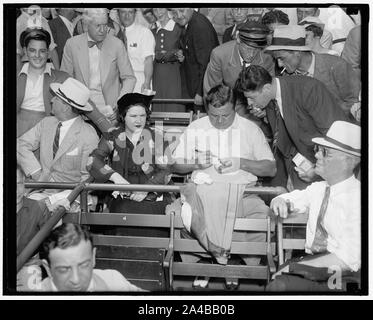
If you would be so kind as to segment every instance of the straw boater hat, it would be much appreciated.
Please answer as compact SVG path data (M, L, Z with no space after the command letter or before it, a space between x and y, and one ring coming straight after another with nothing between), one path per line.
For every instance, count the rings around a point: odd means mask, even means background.
M286 25L284 26L279 26L274 29L274 31L271 45L266 48L265 51L287 50L296 51L311 51L311 48L305 45L306 32L304 26L292 25Z
M348 122L342 121L335 121L331 126L327 133L325 137L312 138L312 141L317 144L339 150L344 152L350 154L360 157L361 155L361 130L360 126Z
M84 111L92 111L93 108L88 102L90 95L90 91L84 84L73 78L69 77L62 83L51 83L50 86L51 90L61 99L71 106L77 109Z
M260 23L252 21L247 21L238 26L238 37L240 41L249 46L256 48L264 48L267 44L267 36L270 30L264 25Z
M298 23L298 25L300 25L304 27L305 28L311 25L315 25L321 27L322 30L324 30L325 25L318 17L308 16Z

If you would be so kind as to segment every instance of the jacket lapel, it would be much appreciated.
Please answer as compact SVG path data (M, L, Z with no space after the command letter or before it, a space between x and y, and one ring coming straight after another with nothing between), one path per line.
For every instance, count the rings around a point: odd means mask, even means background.
M90 76L89 63L88 40L87 33L83 33L85 34L81 35L80 41L77 42L77 47L79 64L84 80L85 85L86 84L90 84L89 83Z
M26 74L22 73L17 78L17 111L19 111L22 103L24 99L25 92L26 86L26 82L27 78Z
M104 87L104 84L108 75L110 67L110 55L111 57L110 50L110 45L107 36L105 39L101 48L100 57L100 61L99 65L100 71L100 76L102 87Z
M66 153L72 145L74 143L77 141L76 136L80 131L82 126L82 121L81 117L78 117L69 129L61 143L53 161L53 163L57 161L60 157ZM53 144L54 136L53 134L52 143L52 147L53 149Z
M51 76L47 73L44 74L43 87L43 98L46 115L50 115L51 110L50 97L49 99L50 91L49 93L50 87L49 89L50 83L51 83L55 82L56 78L52 68L51 72Z

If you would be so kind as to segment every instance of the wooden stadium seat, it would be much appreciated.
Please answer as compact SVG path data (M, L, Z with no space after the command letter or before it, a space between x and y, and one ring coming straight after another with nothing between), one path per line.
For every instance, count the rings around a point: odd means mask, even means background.
M308 217L308 213L297 213L291 214L285 219L278 217L277 220L277 240L279 261L279 265L283 264L287 260L291 257L292 250L305 250L305 231L304 233L304 237L302 238L292 236L292 232L286 232L286 237L284 234L286 229L293 228L301 227L305 228L307 223Z
M274 229L274 224L272 228L270 217L266 219L259 219L237 218L235 224L234 231L247 231L266 232L267 238L266 242L246 242L232 241L231 250L231 254L239 254L256 255L264 256L266 261L266 265L251 266L245 265L230 265L208 264L181 262L175 261L174 257L176 252L202 253L206 253L206 251L199 243L196 239L186 239L174 236L184 228L180 215L176 215L171 214L170 246L166 256L164 264L168 271L169 287L175 290L174 281L174 276L204 276L216 278L224 278L257 279L269 281L271 274L276 271L275 265L273 259L273 255L275 251L275 244L271 242L271 233Z
M150 116L150 123L153 124L157 121L162 121L164 125L182 125L186 126L190 124L192 122L193 116L193 111L188 112L152 112Z

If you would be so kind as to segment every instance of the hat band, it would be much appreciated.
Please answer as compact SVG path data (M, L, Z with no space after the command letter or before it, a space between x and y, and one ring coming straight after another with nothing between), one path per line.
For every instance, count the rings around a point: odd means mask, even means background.
M60 88L59 87L58 91L64 99L65 99L70 103L72 103L82 108L84 108L86 107L77 103L73 100L69 98L62 92Z
M356 149L351 147L351 146L344 144L338 141L327 136L323 139L325 139L325 141L332 143L340 147L353 152L360 153L360 149Z
M271 45L286 46L305 46L305 38L301 37L302 38L293 39L278 37L273 37Z

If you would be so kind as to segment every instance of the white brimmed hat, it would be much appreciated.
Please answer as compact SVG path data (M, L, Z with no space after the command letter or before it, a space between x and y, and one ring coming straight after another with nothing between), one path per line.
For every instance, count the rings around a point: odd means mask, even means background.
M264 49L264 51L288 50L297 51L311 51L311 48L305 45L306 32L304 26L292 25L289 26L287 25L275 27L272 40L271 45Z
M361 130L360 126L348 122L342 121L335 121L331 126L327 133L325 137L312 138L312 141L317 144L335 149L360 157L361 155Z
M73 78L69 77L62 83L51 83L50 86L51 90L61 99L67 103L71 106L77 109L84 111L92 111L93 108L88 102L90 95L90 91L84 84Z

